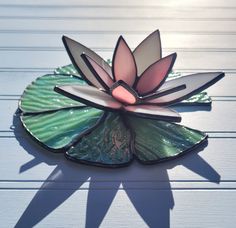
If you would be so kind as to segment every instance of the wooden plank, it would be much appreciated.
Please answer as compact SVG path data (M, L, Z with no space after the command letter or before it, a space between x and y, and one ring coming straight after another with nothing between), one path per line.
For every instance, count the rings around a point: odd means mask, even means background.
M15 95L20 96L25 88L29 84L33 81L38 77L43 75L47 73L45 72L0 72L0 96L3 95ZM14 81L11 86L6 86L12 81ZM48 73L52 73L50 70ZM3 98L5 97L0 97Z
M36 18L46 18L51 19L62 18L67 19L96 18L105 18L109 19L114 18L122 20L134 18L137 19L153 20L155 18L166 19L170 18L174 20L175 19L184 19L191 20L195 19L204 20L214 20L216 21L228 19L235 19L235 8L209 8L208 10L204 10L199 7L166 7L149 7L146 5L143 7L133 7L127 6L121 7L113 6L111 5L108 10L106 5L100 6L96 5L79 7L80 6L74 7L57 7L56 4L54 8L45 6L43 7L38 7L38 5L31 5L31 8L24 4L22 7L11 5L11 7L2 5L0 11L1 18L29 18L27 19Z
M24 6L28 6L35 5L43 7L47 6L52 7L52 6L63 7L68 7L96 6L106 6L111 7L109 6L115 7L113 6L122 7L144 7L142 6L151 7L190 7L212 7L235 7L236 5L235 1L233 0L228 0L227 3L223 0L202 0L194 1L196 0L180 1L176 2L175 0L158 0L160 1L152 0L148 1L148 2L144 0L130 0L132 1L121 0L117 3L109 0L100 0L99 2L95 0L85 1L87 0L80 0L79 2L76 0L71 0L67 1L61 0L52 0L49 2L45 0L35 3L35 1L33 0L11 0L10 2L6 0L2 0L0 4L9 6L16 5L19 7L23 5Z
M236 174L234 171L235 168L236 156L234 152L236 147L236 138L209 138L207 147L202 151L196 151L175 160L151 166L145 166L135 162L128 168L110 170L88 166L76 164L66 160L62 154L55 154L47 151L33 141L23 130L16 126L15 133L17 137L0 137L0 146L1 150L0 157L0 188L21 188L35 188L39 187L40 183L46 181L59 182L54 188L63 188L63 184L59 184L64 182L64 188L74 188L74 184L68 182L101 182L97 187L99 189L112 186L113 182L131 183L138 188L149 188L160 189L165 188L166 182L171 182L171 187L175 189L186 188L212 188L210 189L219 188L226 189L236 188L235 182ZM18 181L29 182L21 185Z
M236 49L236 36L224 34L220 35L189 34L171 33L161 32L162 47L165 49L174 49L171 51L178 51L178 49L201 49L212 50L212 49L220 51L223 49L228 49L232 50ZM61 39L63 32L60 34L44 34L18 33L17 34L2 33L0 37L0 50L46 50L65 50ZM96 34L82 33L84 34L66 34L81 43L91 48L96 49L104 50L105 49L114 49L115 45L120 34L111 34L107 33L101 34L100 33ZM150 33L142 34L137 34L121 33L127 41L131 48L133 49Z
M122 20L117 19L111 20L100 19L68 20L51 20L43 19L39 20L15 19L8 19L6 24L6 20L0 18L0 30L5 31L21 31L28 32L32 31L43 32L58 32L65 33L73 31L89 31L98 32L111 31L122 32L129 31L138 32L142 31L150 32L158 28L163 31L194 32L228 32L234 33L236 32L235 28L236 22L231 20L225 21L222 20L217 22L213 21L201 21L197 20L193 21L181 20L164 20L154 19L150 24L150 20L142 20L138 19ZM138 24L140 26L135 26Z
M40 51L13 51L6 51L2 50L4 51L0 51L0 59L2 60L0 63L0 69L2 68L6 69L7 68L49 68L51 69L71 63L70 60L66 52L67 51L46 51L48 50ZM179 51L177 59L174 66L174 70L189 70L187 71L196 70L221 71L228 70L235 71L235 64L236 52L220 52L192 51ZM105 59L111 59L113 52L109 51L103 51L99 50L96 52ZM163 53L164 56L171 53L170 52Z
M18 227L32 227L37 224L37 227L85 227L85 223L89 227L97 227L101 224L101 227L128 227L132 226L139 227L199 227L207 227L211 228L220 227L231 227L236 221L233 208L236 198L236 191L164 191L142 190L121 190L117 191L111 190L96 191L82 190L73 191L69 190L57 191L35 191L24 190L20 191L1 191L0 199L4 209L1 214L1 220L5 227L14 227L18 221Z
M88 183L96 183L94 189L111 188L114 184L127 183L131 183L133 188L146 189L161 189L166 188L181 189L185 188L192 189L229 189L236 188L235 178L236 178L235 168L236 156L234 152L236 147L236 138L216 138L218 139L209 138L209 144L202 152L196 151L177 159L160 164L149 166L141 165L135 161L129 167L120 169L106 169L72 163L64 158L63 154L56 154L48 152L22 133L21 135L17 135L17 140L14 138L0 138L1 153L0 168L0 188L5 188L9 189L20 188L34 189L39 188L42 183L46 181L46 183L55 182L54 186L44 186L45 189L61 189L66 188L75 189L77 183L84 184L84 188L88 188Z
M180 1L172 0L129 0L112 1L60 0L42 1L24 0L0 0L0 104L2 108L0 114L0 205L5 205L0 208L1 227L14 227L19 220L18 227L90 227L170 227L233 227L236 221L234 206L236 201L236 182L235 161L236 135L234 118L236 113L235 81L236 19L235 14L236 4L235 0L184 0ZM116 170L105 169L75 164L68 161L62 155L49 153L31 141L12 115L17 108L17 100L26 85L36 77L56 67L70 62L61 42L61 35L67 33L100 53L105 58L110 58L118 35L124 34L132 48L156 28L163 30L162 41L165 54L175 51L179 52L176 67L184 72L214 70L231 72L223 80L208 90L213 97L212 111L202 107L182 108L183 124L210 132L209 144L201 153L194 152L176 160L153 166L144 166L135 162L129 167ZM13 122L16 128L10 128Z
M48 73L52 73L53 72L48 70L48 72L11 72L13 71L7 72L0 72L0 99L2 99L7 98L3 96L8 96L15 95L11 98L17 99L19 98L19 97L23 92L23 91L26 87L28 85L38 77ZM212 86L208 89L207 90L210 96L223 96L229 97L236 96L236 92L235 88L236 80L235 73L226 73L226 75L223 79ZM15 82L10 85L12 86L7 86L9 82L14 81ZM190 72L186 73L186 72L182 75L189 74L193 73L195 72ZM215 99L214 97L212 98Z
M13 190L17 189L22 190L66 190L64 189L78 190L78 185L80 186L79 190L88 190L86 189L95 190L101 190L114 189L114 184L118 190L125 189L138 189L142 190L146 189L159 190L221 190L235 190L236 186L235 182L229 180L217 183L208 181L201 181L197 180L191 181L184 180L178 181L173 180L169 181L161 181L151 180L145 181L141 180L116 180L112 181L108 180L104 180L100 181L92 180L85 181L81 180L74 180L69 182L63 179L64 180L57 180L53 181L49 180L29 180L31 181L23 180L14 180L0 181L0 190ZM139 173L138 168L137 171Z

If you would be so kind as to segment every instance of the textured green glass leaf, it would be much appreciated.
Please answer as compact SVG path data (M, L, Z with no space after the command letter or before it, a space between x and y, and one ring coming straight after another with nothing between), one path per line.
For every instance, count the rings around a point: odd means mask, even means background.
M78 78L72 76L56 75L46 75L36 79L33 83L26 88L23 94L19 105L20 109L24 112L31 112L29 113L37 112L41 112L51 110L57 110L62 108L84 106L84 104L82 104L77 101L73 100L54 91L54 87L57 85L78 84L82 85L86 83Z
M81 77L78 73L74 66L71 64L68 65L56 68L54 71L54 74L60 74L69 75L73 75L79 77Z
M157 162L166 159L172 158L190 150L194 148L198 145L207 137L205 133L176 124L168 122L147 119L135 117L131 117L127 116L126 119L133 132L135 136L134 144L135 152L137 156L141 161L146 163Z
M124 165L130 162L132 158L132 154L130 150L130 144L131 138L130 131L126 127L119 114L112 113L108 113L106 117L103 122L96 127L90 134L83 136L79 142L75 145L66 153L68 157L73 160L77 160L78 162L93 163L100 165L115 166L119 166Z
M211 104L212 100L211 99L207 94L207 92L201 92L199 93L195 95L194 95L188 99L181 102L178 104L186 104L184 105L190 104L188 105L197 104L203 104L207 105ZM183 76L180 74L182 73L171 71L168 76L167 80L171 79L175 79Z
M77 108L65 109L48 113L25 115L22 116L21 119L24 126L30 134L40 142L49 148L54 149L60 149L67 146L69 144L85 131L89 129L95 125L101 117L103 115L103 111L94 108L86 107L81 108Z
M167 79L167 80L171 79L175 79L183 76L181 74L180 72L171 71L168 76Z
M207 92L201 92L199 93L195 95L194 95L188 99L181 102L181 103L186 104L195 104L193 103L200 104L211 104L212 100L211 99L207 94Z

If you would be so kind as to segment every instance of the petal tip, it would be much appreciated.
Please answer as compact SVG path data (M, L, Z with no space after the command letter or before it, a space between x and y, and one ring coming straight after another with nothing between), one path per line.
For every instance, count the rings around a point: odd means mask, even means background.
M219 72L219 76L217 76L221 78L225 77L225 73L223 72Z
M171 54L165 57L173 56L171 57L175 60L177 57L177 53L175 52Z
M64 40L68 38L67 36L63 35L62 36L62 40Z
M120 35L117 42L118 43L121 41L125 41L124 37L121 35Z
M64 35L63 34L62 39L63 43L65 47L67 47L67 43L69 40L74 41L74 40Z
M137 72L137 68L134 56L129 46L125 40L121 35L118 39L113 55L112 60L112 71L115 82L121 79L131 86L134 84L136 78Z
M161 30L157 29L152 33L157 33L157 35L160 35L160 31Z

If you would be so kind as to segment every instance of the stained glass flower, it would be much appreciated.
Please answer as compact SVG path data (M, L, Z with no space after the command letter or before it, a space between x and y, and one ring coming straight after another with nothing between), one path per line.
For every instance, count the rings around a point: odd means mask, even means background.
M25 90L19 106L22 111L21 119L24 126L31 135L41 144L51 150L65 152L66 157L75 161L97 165L117 167L127 165L135 158L144 163L154 163L176 157L201 145L208 138L205 133L173 123L181 121L181 116L168 106L188 100L190 104L193 96L197 94L222 78L224 74L220 72L199 73L180 77L170 77L177 53L162 57L160 37L158 30L151 34L136 47L133 53L122 36L118 40L114 52L111 66L97 54L83 45L63 35L63 41L75 69L71 66L58 69L55 74L40 77ZM207 96L202 93L201 97Z

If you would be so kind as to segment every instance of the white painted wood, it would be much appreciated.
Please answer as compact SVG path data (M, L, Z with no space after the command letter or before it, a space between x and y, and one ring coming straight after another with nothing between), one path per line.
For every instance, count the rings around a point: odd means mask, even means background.
M165 19L175 19L179 18L189 20L195 19L204 20L212 20L219 21L217 20L235 19L235 8L211 8L211 7L204 11L201 7L191 7L187 6L179 7L167 7L163 9L163 7L149 7L145 5L142 7L135 7L123 6L125 7L110 6L108 9L106 5L102 6L97 5L89 6L84 5L82 8L80 5L75 6L59 7L55 4L52 11L52 7L46 7L48 6L40 7L37 5L32 5L29 8L26 4L19 8L19 5L14 5L8 6L1 5L0 12L0 17L7 19L11 17L14 18L45 18L52 19L59 18L78 19L97 18L99 19L104 18L111 19L118 18L121 20L132 18L149 20L151 21L156 18Z
M0 198L2 205L5 205L1 213L3 228L8 227L13 227L18 221L18 227L32 227L34 224L37 227L84 227L85 223L89 227L98 227L100 223L102 227L128 227L132 226L139 227L192 227L196 228L205 227L215 228L216 227L229 227L236 222L235 214L233 209L236 198L236 191L172 191L144 190L135 190L120 190L117 192L114 190L92 191L82 190L72 191L68 190L58 191L32 191L27 190L7 191L2 190ZM112 203L114 193L116 195ZM16 207L15 202L18 202Z
M4 50L0 52L0 59L3 61L0 61L0 70L5 68L44 68L51 69L71 63L66 51L49 51L45 50L39 51L26 51ZM236 52L218 52L196 51L197 52L189 51L179 51L177 54L177 59L174 66L173 70L186 70L191 71L195 70L216 71L222 71L229 70L234 71L236 67L235 64ZM112 58L113 51L107 50L103 51L99 50L96 52L106 60ZM170 54L170 52L164 52L163 54L164 56Z
M66 180L52 180L54 181L44 180L46 181L40 180L31 181L23 180L17 180L0 181L0 188L6 190L13 190L17 189L22 190L63 190L68 189L78 190L78 185L80 186L79 190L108 190L114 188L114 184L118 186L117 189L137 189L144 190L148 189L157 190L209 190L235 190L236 186L234 182L227 180L228 181L218 183L206 181L201 181L195 180L191 182L180 181L170 180L167 188L167 181L151 180L114 180L110 181L105 179L101 181L91 180L86 181L76 180L69 182ZM89 186L92 185L92 187Z
M0 154L0 189L14 189L16 188L21 189L25 188L32 189L37 189L45 182L46 186L42 187L46 189L75 189L80 184L85 183L84 188L89 188L87 183L94 183L94 189L108 189L117 184L124 183L129 184L129 188L152 189L164 189L168 188L179 189L229 189L236 188L235 182L236 174L234 171L235 167L236 157L234 150L236 143L236 139L228 138L216 138L218 139L209 138L209 145L203 151L190 153L181 158L177 159L157 165L147 166L135 162L127 168L117 169L107 169L88 166L73 163L65 159L63 155L51 153L45 150L37 144L33 142L29 138L25 133L17 133L16 138L0 138L1 153Z
M3 19L0 18L0 30L5 31L23 31L28 33L32 31L52 33L53 32L68 33L72 31L77 31L86 32L90 31L91 33L98 32L122 32L127 31L136 32L151 32L154 30L159 29L162 31L192 32L218 32L222 33L226 32L235 33L236 29L235 30L236 21L232 21L230 20L226 21L220 20L216 22L214 21L203 21L195 20L189 21L177 19L175 20L165 20L153 19L151 24L149 20L131 19L127 20L111 19L113 20L99 19L81 19L77 20L65 19L60 20L34 19L29 20L25 19L8 19L7 22ZM135 26L138 24L140 26Z
M29 84L36 79L36 78L48 73L52 73L53 72L49 70L46 72L25 72L11 71L11 69L10 69L6 72L1 72L0 70L0 99L4 99L6 94L7 95L9 99L10 97L8 96L15 95L11 97L13 98L11 99L18 99L21 94L28 84ZM213 100L217 99L214 96L220 97L225 96L224 100L225 99L228 99L229 96L236 96L235 83L236 85L236 73L226 73L226 75L223 79L207 89L208 95L213 96ZM14 81L14 82L11 86L7 86L9 82L10 81ZM195 73L193 72L187 72L189 73L184 72L183 75L188 74Z
M236 174L235 170L236 156L235 120L236 112L235 76L236 24L236 0L230 0L152 0L148 1L140 0L121 1L105 0L50 0L0 0L0 150L0 227L14 227L19 220L18 227L58 227L99 227L142 227L215 227L234 227L236 220L234 207L236 200ZM105 58L110 58L118 36L122 33L132 48L158 27L161 31L164 54L177 51L178 57L175 68L185 73L214 70L227 72L226 77L207 91L213 96L212 111L206 108L194 107L188 112L189 108L182 108L183 124L202 130L208 131L210 136L208 146L202 151L189 154L181 158L155 166L144 166L135 162L129 167L115 170L98 168L71 163L64 158L62 154L51 154L32 142L14 118L15 132L14 136L13 114L17 108L17 101L25 86L38 76L51 71L56 67L70 63L61 41L61 35L65 33L97 51Z
M229 51L236 49L236 36L234 35L220 34L216 35L192 34L172 33L164 32L160 31L161 33L162 48L165 50L172 49L172 51L179 51L179 49L198 50L204 49L208 50L221 51L226 49ZM60 34L51 34L13 33L1 33L0 40L0 50L46 50L58 50L65 51L61 38L64 32ZM101 34L99 33L95 34L84 33L80 34L79 32L76 34L67 34L67 35L90 48L95 49L101 50L108 49L113 50L118 39L119 33L112 34L106 33ZM140 34L131 34L122 32L122 34L132 49L134 49L142 40L146 38L149 34L148 32Z
M81 1L73 0L66 1L64 0L51 0L50 2L46 0L43 0L35 2L34 0L11 0L10 2L6 0L1 0L1 4L10 6L12 5L16 5L20 7L22 5L29 5L29 6L33 5L42 6L55 6L59 7L64 6L74 7L89 6L114 6L121 7L125 6L125 7L129 6L134 7L155 7L153 6L162 7L189 7L187 6L194 7L212 7L210 8L219 7L235 7L236 5L235 1L233 0L227 0L227 4L224 0L197 0L199 1L193 0L183 0L179 1L171 0L158 0L160 1L152 0L148 1L148 2L144 0L130 0L132 1L120 0L119 2L108 0L100 0L99 2L95 0L85 1L87 0L79 0Z

